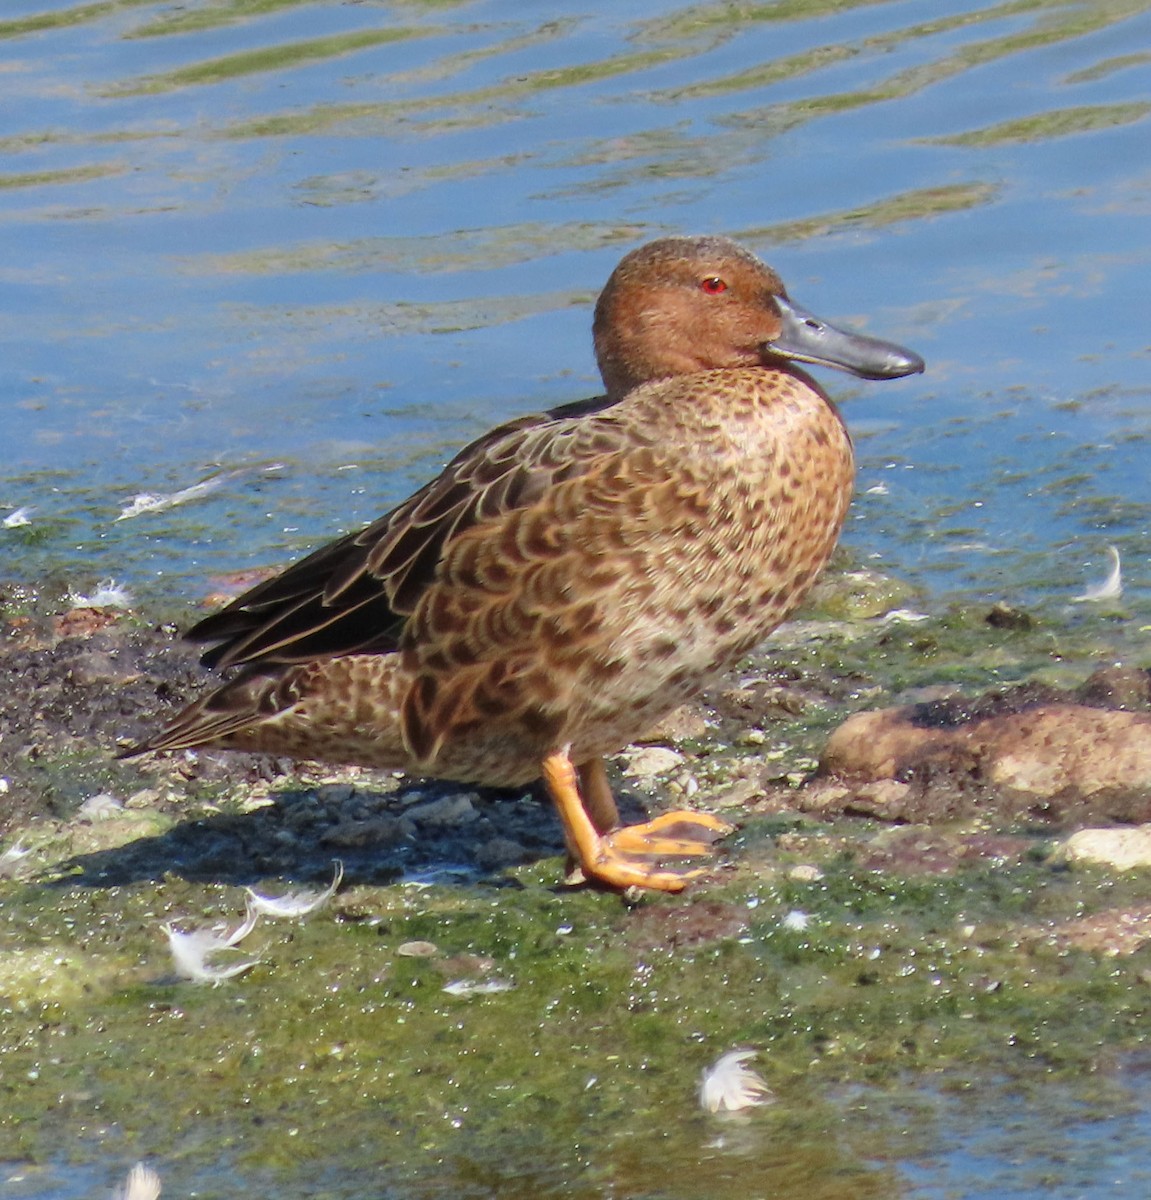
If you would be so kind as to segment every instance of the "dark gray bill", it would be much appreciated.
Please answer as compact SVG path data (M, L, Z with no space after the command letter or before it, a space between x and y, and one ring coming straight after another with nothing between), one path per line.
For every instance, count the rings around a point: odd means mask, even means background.
M785 298L777 295L773 297L781 314L782 330L778 338L766 344L764 350L791 360L837 368L866 379L891 379L922 372L925 366L924 360L916 354L893 343L836 328Z

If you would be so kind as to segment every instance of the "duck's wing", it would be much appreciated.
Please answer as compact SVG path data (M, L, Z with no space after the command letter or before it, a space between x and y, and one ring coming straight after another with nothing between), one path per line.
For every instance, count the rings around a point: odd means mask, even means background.
M328 656L396 650L404 623L431 582L448 545L460 533L511 510L528 505L560 481L588 472L600 458L616 451L637 435L614 419L610 402L601 396L500 425L461 451L441 474L392 511L360 531L326 545L195 625L186 635L192 641L215 644L203 656L204 665L222 667L245 664L291 664Z

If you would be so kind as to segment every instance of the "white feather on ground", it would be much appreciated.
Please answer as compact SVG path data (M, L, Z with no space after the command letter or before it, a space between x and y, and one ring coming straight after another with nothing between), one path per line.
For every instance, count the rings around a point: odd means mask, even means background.
M223 966L213 966L208 963L208 958L220 952L235 949L240 941L251 933L258 921L258 914L249 910L246 920L231 933L222 932L221 927L203 928L185 934L169 924L162 926L168 938L170 951L178 974L194 982L217 984L241 974L257 964L258 959L251 959Z
M129 1173L123 1187L116 1190L113 1200L157 1200L161 1193L160 1177L144 1163L137 1163Z
M1074 597L1072 602L1096 602L1119 598L1122 593L1122 573L1120 556L1117 547L1109 544L1106 548L1112 564L1111 569L1107 577L1098 583L1087 587L1082 594Z
M702 1073L699 1095L701 1107L708 1112L735 1112L772 1102L773 1097L768 1087L759 1075L745 1064L757 1054L756 1050L738 1050L726 1053Z
M310 914L325 905L335 894L343 878L343 864L336 860L333 882L325 888L308 888L295 890L278 897L265 896L249 888L245 889L248 895L248 912L271 918L297 918Z

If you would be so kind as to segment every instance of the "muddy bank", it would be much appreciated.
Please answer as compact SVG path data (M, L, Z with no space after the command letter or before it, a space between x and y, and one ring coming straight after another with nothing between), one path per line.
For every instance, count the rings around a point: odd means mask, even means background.
M1141 1039L1151 1008L1151 873L1056 849L1066 833L1104 811L1064 805L1038 814L990 778L991 723L1060 702L1102 718L1144 716L1137 674L1088 683L1098 662L1117 658L1103 623L1061 630L1055 661L1050 628L994 626L984 612L821 617L795 623L705 696L610 765L628 817L684 803L723 814L739 826L708 876L683 896L626 897L562 886L562 846L554 814L536 798L232 754L188 754L120 762L113 752L204 686L205 675L172 629L131 614L17 602L4 609L0 656L8 686L0 700L0 1014L5 1041L0 1159L27 1179L74 1162L157 1162L171 1194L359 1195L404 1179L408 1194L515 1195L518 1180L541 1181L538 1194L598 1197L608 1187L671 1196L777 1194L780 1147L804 1195L897 1195L883 1157L906 1151L906 1104L844 1106L845 1087L904 1097L908 1079L939 1078L959 1093L993 1076L1040 1095L1048 1078L1106 1078ZM167 931L231 933L244 917L247 884L271 893L331 879L334 858L345 864L340 893L306 920L265 921L220 961L251 964L217 987L179 977ZM725 1051L749 1047L776 1100L732 1128L699 1111L699 1072ZM927 760L912 741L882 759L827 757L837 731L868 719L931 736ZM876 789L896 787L915 809L876 804ZM332 1170L356 1185L325 1192ZM850 738L872 751L879 737Z
M612 764L626 819L675 804L717 809L737 824L765 816L817 817L849 829L852 818L926 827L971 823L971 855L988 835L1052 836L1084 825L1151 820L1151 676L1139 666L1092 669L1089 641L1075 667L1081 682L1061 687L1034 676L980 693L975 688L1000 674L1004 646L1012 648L1020 675L1041 658L1048 633L1029 618L1004 624L1000 610L932 619L888 609L904 595L888 582L860 597L859 573L821 587L822 620L795 623L692 706L678 711ZM498 877L501 871L563 853L558 824L537 788L505 793L358 769L223 752L194 752L119 762L114 754L160 723L212 682L172 623L155 624L128 610L54 605L8 589L0 634L0 665L10 685L0 697L0 836L33 836L88 881L105 886L177 873L190 880L244 882L275 875L319 877L338 856L353 880L386 882L411 872L445 870ZM971 680L943 687L929 682L955 670L962 655ZM966 649L978 641L994 666L982 666ZM917 693L928 698L893 708L883 702ZM913 670L927 686L905 687Z

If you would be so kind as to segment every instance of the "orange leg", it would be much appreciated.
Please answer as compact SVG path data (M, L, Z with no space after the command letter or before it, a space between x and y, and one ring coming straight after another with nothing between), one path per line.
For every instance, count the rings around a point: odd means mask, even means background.
M602 758L597 757L577 766L578 782L577 786L584 808L597 834L603 835L619 828L619 813L607 777ZM565 882L575 884L586 882L577 854L569 842L567 861L565 867Z
M602 757L598 757L578 765L578 785L584 808L597 832L602 835L616 830L620 824L618 809L608 780Z
M682 890L686 883L704 873L702 869L687 871L659 870L649 859L672 855L707 854L713 842L732 828L714 817L690 812L669 813L643 825L621 828L597 829L599 823L615 823L615 804L599 759L583 765L581 773L591 801L586 806L578 788L576 771L566 750L547 755L542 764L542 776L562 822L566 842L585 877L618 889L633 886L673 892ZM668 829L678 830L678 836L664 834Z

